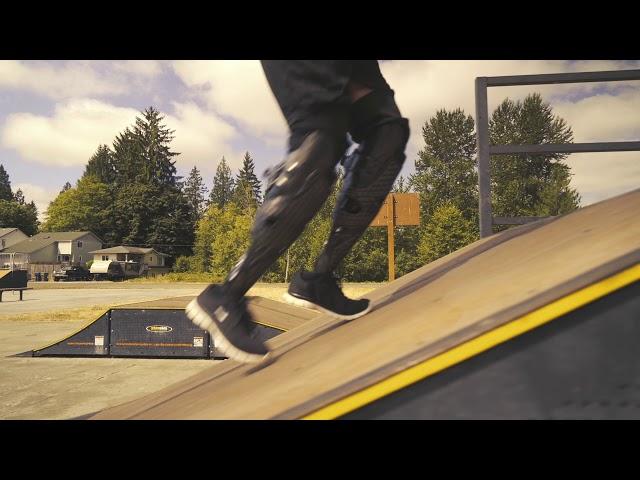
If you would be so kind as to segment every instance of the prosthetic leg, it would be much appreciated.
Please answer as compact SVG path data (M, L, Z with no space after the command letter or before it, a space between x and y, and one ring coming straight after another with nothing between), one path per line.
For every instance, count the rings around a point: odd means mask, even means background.
M222 286L211 285L187 306L186 313L194 322L211 333L217 348L230 357L243 362L259 362L268 353L264 344L252 336L251 322L244 301L244 294L282 253L290 246L303 231L306 225L322 206L330 192L336 177L335 168L346 148L346 131L317 130L307 135L292 137L292 151L285 160L270 172L264 202L258 210L251 234L251 245L229 274ZM301 142L297 149L295 144Z
M351 131L354 139L360 144L356 151L344 162L345 174L344 184L333 215L333 224L329 239L316 262L314 272L300 272L294 276L285 299L290 303L302 306L315 308L341 319L350 320L366 314L370 308L368 300L350 300L343 295L332 273L363 234L381 207L405 161L404 151L409 135L408 120L402 118L390 93L374 91L353 104Z

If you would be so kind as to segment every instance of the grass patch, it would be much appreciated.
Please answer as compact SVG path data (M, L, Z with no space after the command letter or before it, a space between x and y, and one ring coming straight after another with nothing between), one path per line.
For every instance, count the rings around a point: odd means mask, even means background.
M221 277L210 273L182 273L172 272L167 274L154 277L142 277L129 280L125 282L130 284L165 283L173 283L177 282L196 283L219 283L225 280Z
M0 315L0 321L58 321L62 322L67 321L84 321L88 322L96 319L107 310L116 305L95 305L93 306L74 309L51 311L46 311L19 313Z

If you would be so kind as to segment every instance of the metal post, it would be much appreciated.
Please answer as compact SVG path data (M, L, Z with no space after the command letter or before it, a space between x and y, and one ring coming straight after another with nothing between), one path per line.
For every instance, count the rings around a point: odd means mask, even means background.
M395 253L394 238L395 216L395 200L392 193L387 196L387 219L388 241L388 278L390 282L395 280Z
M490 160L488 124L487 81L487 77L478 77L475 81L477 143L479 196L479 220L480 234L481 238L492 235L492 218L490 188Z
M286 263L285 276L285 283L288 283L289 261L290 263L290 248L288 248L287 251Z

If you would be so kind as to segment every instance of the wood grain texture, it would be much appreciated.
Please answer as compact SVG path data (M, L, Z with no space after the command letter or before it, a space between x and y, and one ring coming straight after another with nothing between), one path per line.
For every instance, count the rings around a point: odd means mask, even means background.
M242 419L297 418L509 321L640 261L640 189L564 216L518 227L482 240L413 272L371 293L375 308L371 313L352 322L340 322L320 316L269 341L275 357L271 364L257 367L226 361L185 381L152 395L98 414L94 418L185 419Z

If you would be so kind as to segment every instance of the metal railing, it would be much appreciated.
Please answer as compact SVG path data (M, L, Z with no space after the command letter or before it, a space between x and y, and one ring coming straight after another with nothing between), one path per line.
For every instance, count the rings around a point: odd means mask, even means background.
M640 80L640 70L624 70L620 71L610 71L506 76L486 77L477 77L475 81L476 116L478 161L479 197L479 221L481 238L491 235L493 225L506 225L523 224L546 217L492 217L491 198L490 155L508 155L522 153L532 153L536 154L553 153L640 151L640 141L556 144L518 145L490 145L489 140L489 122L487 92L487 87L575 83L624 81Z

